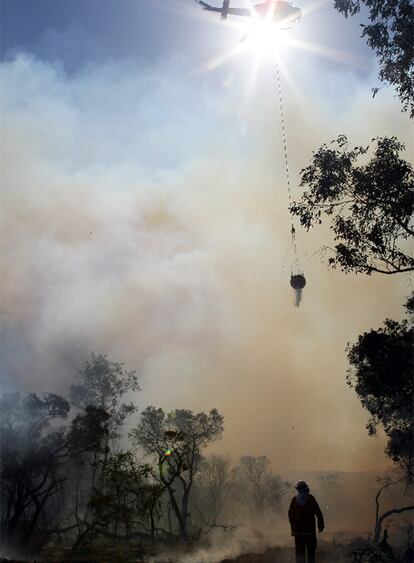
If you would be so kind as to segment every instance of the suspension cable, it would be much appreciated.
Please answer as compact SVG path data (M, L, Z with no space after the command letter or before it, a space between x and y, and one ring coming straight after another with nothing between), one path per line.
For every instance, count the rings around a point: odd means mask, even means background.
M280 70L278 62L276 59L277 90L278 88L279 107L281 123L282 139L284 158L286 180L288 196L289 208L291 207L293 201L292 198L291 182L289 164L285 123L283 99ZM294 258L295 266L299 269L295 227L294 226L293 220L291 217L291 237L294 254Z

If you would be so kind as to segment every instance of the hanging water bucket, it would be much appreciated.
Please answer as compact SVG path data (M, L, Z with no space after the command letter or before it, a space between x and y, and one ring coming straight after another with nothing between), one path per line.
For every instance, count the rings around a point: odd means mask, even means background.
M293 289L297 290L301 290L305 287L306 283L306 280L303 274L297 274L293 275L292 273L290 280L290 284Z

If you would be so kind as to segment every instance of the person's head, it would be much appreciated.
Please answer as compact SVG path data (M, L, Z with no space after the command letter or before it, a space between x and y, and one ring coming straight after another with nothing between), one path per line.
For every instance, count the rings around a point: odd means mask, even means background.
M296 485L295 487L298 492L298 493L309 492L309 487L305 481L299 481Z

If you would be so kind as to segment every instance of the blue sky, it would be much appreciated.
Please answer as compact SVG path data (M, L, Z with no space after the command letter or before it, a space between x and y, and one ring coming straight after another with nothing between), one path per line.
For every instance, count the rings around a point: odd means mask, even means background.
M196 64L205 57L219 49L235 37L226 26L213 25L218 20L214 15L202 13L194 0L85 0L1 0L2 22L2 57L7 57L15 50L33 53L45 60L62 60L67 70L72 71L86 64L128 58L137 58L152 62L172 54L190 57ZM305 17L300 25L301 33L314 42L354 54L366 64L371 54L363 40L359 39L360 29L357 22L362 21L362 15L347 21L334 10L330 2L325 1ZM316 3L308 0L297 3L305 10Z
M345 346L362 331L380 324L385 317L401 317L401 302L408 291L407 280L350 276L328 271L318 252L329 232L297 233L301 258L308 282L300 309L293 306L289 283L291 253L286 191L273 59L266 58L251 83L254 55L246 51L214 69L210 62L239 43L241 33L200 11L193 0L2 0L1 133L3 328L3 375L6 387L65 393L90 352L104 353L138 371L142 388L137 404L205 410L216 407L226 416L226 437L218 447L235 455L268 455L279 469L296 469L305 455L307 469L374 469L384 466L383 441L370 439L365 432L366 416L345 380ZM302 0L303 20L288 35L297 40L311 42L330 56L283 47L281 53L290 164L295 198L299 194L297 177L318 146L345 132L353 144L365 144L377 135L394 134L410 143L409 123L390 89L384 89L373 101L370 90L376 83L376 60L359 35L358 18L347 21L327 1L305 15L314 2Z

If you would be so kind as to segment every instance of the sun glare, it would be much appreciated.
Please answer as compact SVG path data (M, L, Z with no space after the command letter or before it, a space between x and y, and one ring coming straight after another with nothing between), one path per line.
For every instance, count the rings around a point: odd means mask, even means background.
M226 51L219 54L216 58L209 61L204 68L211 71L245 53L249 61L249 70L243 98L243 105L248 105L255 90L259 75L259 70L263 63L276 64L284 78L288 82L291 93L296 97L299 106L303 105L301 93L297 91L293 80L284 64L285 55L294 50L298 50L317 55L324 58L359 66L359 61L351 60L349 55L327 46L312 43L301 38L300 34L295 33L297 17L280 19L274 16L274 6L263 15L258 13L254 8L253 3L257 0L245 0L251 6L249 22L244 18L229 18L224 22L219 19L214 21L218 26L225 27L231 32L233 40L231 47ZM328 0L310 0L310 4L301 12L302 16L317 9Z
M257 54L262 56L269 55L276 55L285 40L285 34L282 29L271 21L263 20L258 20L253 25L243 40L244 48Z

